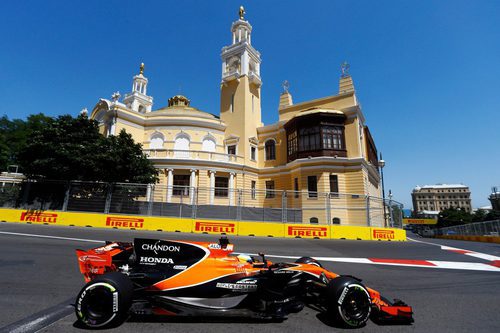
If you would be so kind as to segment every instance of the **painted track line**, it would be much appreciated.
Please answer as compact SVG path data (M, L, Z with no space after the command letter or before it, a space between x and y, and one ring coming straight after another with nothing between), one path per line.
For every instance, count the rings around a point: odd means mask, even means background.
M445 269L468 270L498 272L500 272L500 267L493 260L491 264L479 263L459 262L424 260L392 259L368 258L327 257L313 257L320 261L322 261L368 264L410 267L438 268ZM85 239L43 235L8 232L0 232L0 234L30 237L51 239L75 241L94 243L104 243L104 241L100 240ZM290 259L298 259L298 256L289 256L266 254L267 257ZM415 241L418 242L443 247L442 245L419 241ZM258 256L258 254L249 254L253 256ZM489 256L491 257L500 258L494 256ZM481 255L488 256L486 254Z
M452 247L435 243L428 242L416 240L411 238L407 237L407 239L414 242L426 244L440 247L443 250L461 254L489 261L495 262L500 261L500 257L488 254L473 251L459 248Z
M69 315L74 312L74 307L70 304L74 302L74 298L71 298L59 304L47 309L41 311L21 320L0 328L0 333L33 333L38 331L52 324Z
M489 264L483 263L460 262L442 261L429 260L395 259L373 258L359 258L337 257L315 257L313 258L319 261L337 262L346 263L357 263L364 264L381 265L405 267L432 268L437 269L471 270L478 271L500 272L500 267ZM266 254L266 257L285 259L298 259L298 256L289 256ZM249 254L253 256L257 256L257 254Z
M76 241L94 243L102 243L106 241L98 240L87 239L75 238L66 237L54 236L44 235L30 234L24 233L6 232L0 231L0 234L10 235L21 236L29 237L42 238L54 239L63 240Z

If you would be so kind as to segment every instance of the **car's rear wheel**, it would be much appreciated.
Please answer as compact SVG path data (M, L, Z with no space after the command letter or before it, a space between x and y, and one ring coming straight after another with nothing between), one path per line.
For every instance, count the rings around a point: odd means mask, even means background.
M332 319L341 325L354 328L363 326L370 317L371 309L371 299L368 290L357 279L350 277L343 277L341 276L330 281L327 286L327 310Z
M132 303L133 285L128 276L117 272L111 272L96 278L85 285L78 295L76 301L75 310L78 321L88 328L104 328L117 326L123 322L128 316L128 311Z

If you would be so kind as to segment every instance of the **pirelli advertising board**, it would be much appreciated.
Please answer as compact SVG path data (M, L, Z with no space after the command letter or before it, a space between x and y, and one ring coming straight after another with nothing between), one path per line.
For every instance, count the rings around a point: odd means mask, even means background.
M403 219L403 224L407 225L411 224L422 225L434 225L438 223L437 219L429 219L411 218L405 218L407 219Z
M326 239L330 238L330 227L326 225L320 226L321 225L316 226L300 224L287 224L285 228L285 237L296 238L307 238Z
M237 222L227 221L195 221L194 224L193 232L199 233L216 234L237 235Z
M389 241L406 241L406 230L391 228L340 225L304 224L278 223L253 221L211 220L147 216L138 216L75 212L47 211L42 211L0 208L0 221L19 223L52 225L85 227L89 227L174 232L201 233L219 235L223 234L230 235L297 238L320 239L343 239ZM437 220L429 219L404 219L404 224L436 224Z

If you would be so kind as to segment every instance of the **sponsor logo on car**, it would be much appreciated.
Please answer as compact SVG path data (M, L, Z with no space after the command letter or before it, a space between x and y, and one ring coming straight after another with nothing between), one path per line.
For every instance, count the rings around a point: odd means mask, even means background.
M342 305L346 295L349 290L349 288L347 285L343 290L342 294L341 295L338 300L338 304L341 305Z
M77 259L82 262L90 261L99 262L104 262L108 261L106 259L96 255L83 255L85 256L81 256Z
M111 244L101 247L94 249L95 252L100 253L110 251L114 249L114 248L119 245L116 243L111 243Z
M253 284L243 284L225 283L217 283L216 286L218 288L234 290L234 291L238 290L247 291L254 291L256 290L258 286Z
M118 292L113 292L113 310L112 308L113 313L117 313L119 309L118 308L119 304L118 299Z
M132 228L139 229L143 228L144 224L144 219L140 218L136 218L116 217L107 217L106 222L106 226L114 227L119 228Z
M174 261L170 258L150 257L140 257L140 264L150 265L163 264L174 264Z
M235 233L236 225L235 223L225 223L207 222L203 222L197 221L195 224L195 231L206 232L227 233Z
M187 269L187 265L176 265L172 267L174 268L172 269L177 270L183 270Z
M256 284L257 282L257 280L255 279L242 279L244 280L237 281L237 284Z
M277 274L294 274L298 273L296 271L284 270L277 270L272 273Z
M50 213L33 211L24 211L26 212L22 212L20 217L20 221L25 222L29 222L48 223L55 223L57 222L58 214L54 213Z
M180 246L176 245L161 244L160 245L161 241L158 241L154 244L148 244L146 243L142 244L142 249L145 250L154 251L155 254L158 254L158 252L180 252Z
M212 243L208 245L209 250L210 249L213 249L227 251L233 251L233 244L228 244L224 249L220 244L214 243Z
M376 239L381 239L390 240L395 239L395 234L394 230L375 229L373 231L373 238Z
M288 236L295 236L316 237L327 237L328 229L327 227L319 227L299 226L288 226Z

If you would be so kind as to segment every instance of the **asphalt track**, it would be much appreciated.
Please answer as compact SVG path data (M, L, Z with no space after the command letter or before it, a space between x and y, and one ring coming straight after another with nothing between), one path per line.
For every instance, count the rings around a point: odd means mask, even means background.
M365 284L379 291L388 298L399 298L413 306L415 322L412 326L379 326L371 322L355 332L499 332L500 288L500 271L475 270L467 269L468 264L492 265L491 258L500 257L500 245L448 240L433 240L418 238L416 242L386 242L236 237L231 239L237 252L255 253L260 251L279 256L311 256L331 258L366 258L420 260L460 263L465 268L451 269L435 267L409 267L342 262L322 261L325 267L337 273L354 275L362 278ZM218 236L206 235L46 226L0 223L0 332L84 332L75 325L75 317L71 306L76 295L84 283L78 269L74 250L79 247L84 249L98 246L97 241L112 240L131 241L135 236L174 239L201 240L216 240ZM341 331L345 329L329 326L320 320L312 309L305 308L301 313L291 315L283 323L258 323L242 320L171 320L156 322L128 321L118 328L110 331L123 332L153 331L180 332L325 332ZM478 256L443 249L440 245L477 252ZM278 261L288 261L283 258Z

